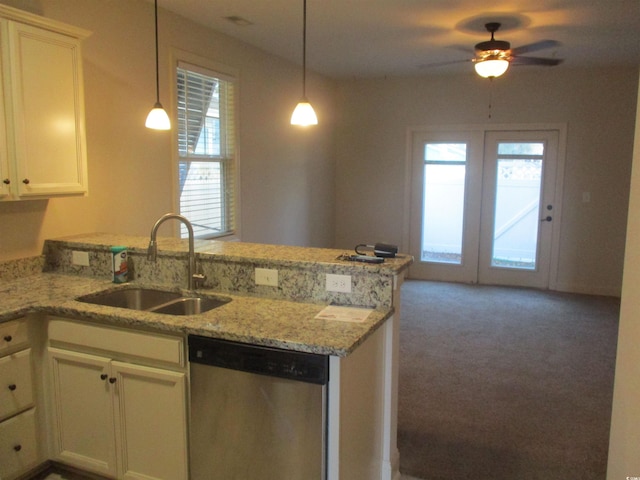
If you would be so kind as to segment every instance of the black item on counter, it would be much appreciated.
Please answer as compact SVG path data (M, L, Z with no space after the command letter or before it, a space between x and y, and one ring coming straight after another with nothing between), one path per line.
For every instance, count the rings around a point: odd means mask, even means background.
M365 255L367 254L360 249L364 248L373 249L373 252L376 257L389 258L394 258L398 251L398 247L394 245L381 243L377 243L374 245L364 244L360 244L355 247L355 250L358 255Z

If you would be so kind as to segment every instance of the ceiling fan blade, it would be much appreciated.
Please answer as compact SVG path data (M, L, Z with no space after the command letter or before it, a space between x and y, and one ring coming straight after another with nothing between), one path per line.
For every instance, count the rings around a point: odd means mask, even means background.
M469 62L472 60L468 59L464 59L462 60L456 60L448 61L436 62L419 65L419 68L423 69L430 68L436 68L454 64Z
M515 56L540 50L557 47L561 45L560 42L553 40L544 40L517 47L511 49L513 55Z
M513 58L510 62L512 66L525 65L533 65L550 66L554 66L558 65L563 62L563 59L544 58L536 57L525 57L519 56Z
M464 45L449 45L451 46L446 47L451 49L456 50L472 57L476 54L473 48L469 48L468 46Z

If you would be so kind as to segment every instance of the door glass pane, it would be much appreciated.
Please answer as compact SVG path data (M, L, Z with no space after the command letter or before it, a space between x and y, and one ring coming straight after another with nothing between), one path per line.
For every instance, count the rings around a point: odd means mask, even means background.
M421 261L429 262L462 264L462 247L464 204L467 145L463 143L429 143L425 145L424 168L424 203L423 208Z
M495 212L494 220L493 247L491 265L495 267L535 270L536 266L538 241L538 230L540 222L540 204L544 143L500 143L498 149Z
M498 155L540 155L540 156L544 154L544 143L540 142L536 143L505 142L507 143L499 143L498 148Z

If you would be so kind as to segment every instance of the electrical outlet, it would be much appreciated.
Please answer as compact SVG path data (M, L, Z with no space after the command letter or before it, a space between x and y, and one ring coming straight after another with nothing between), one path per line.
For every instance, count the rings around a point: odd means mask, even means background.
M328 291L344 293L351 293L351 275L326 274L326 290Z
M278 270L276 269L255 268L255 281L256 285L263 285L277 287L278 285Z
M88 252L78 251L72 251L72 263L73 265L84 266L89 266L89 254Z

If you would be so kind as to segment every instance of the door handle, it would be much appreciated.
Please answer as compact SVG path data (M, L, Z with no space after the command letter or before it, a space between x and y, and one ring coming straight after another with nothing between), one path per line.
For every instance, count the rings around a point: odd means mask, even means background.
M552 221L552 217L551 216L547 216L547 217L541 219L540 221L543 222L550 222Z

